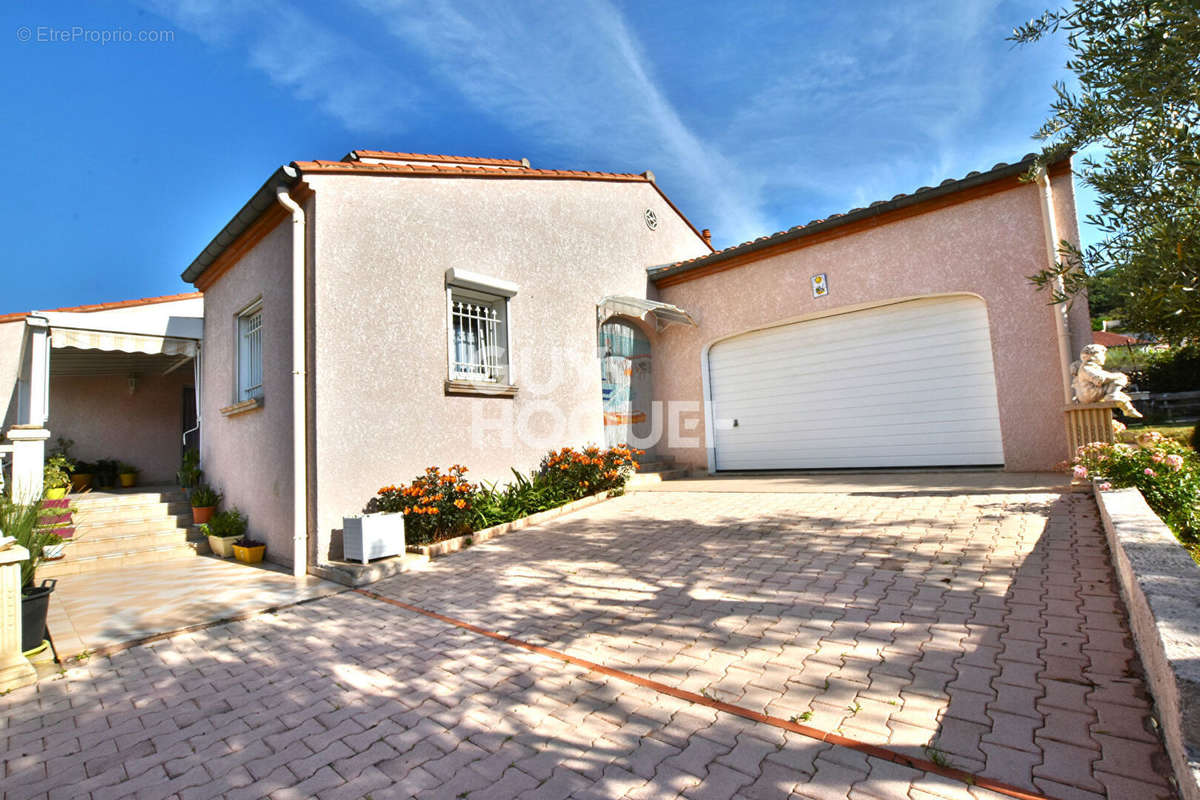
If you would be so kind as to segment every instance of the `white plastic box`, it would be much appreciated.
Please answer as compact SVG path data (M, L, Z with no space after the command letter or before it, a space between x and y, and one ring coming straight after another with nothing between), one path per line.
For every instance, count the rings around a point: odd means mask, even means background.
M348 561L361 561L364 565L372 559L401 554L405 551L405 539L403 513L374 513L343 518L343 538L344 558Z

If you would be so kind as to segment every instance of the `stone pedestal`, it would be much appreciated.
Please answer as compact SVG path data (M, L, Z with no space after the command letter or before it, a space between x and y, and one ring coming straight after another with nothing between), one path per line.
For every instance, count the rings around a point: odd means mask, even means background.
M21 563L29 558L29 552L23 547L15 546L0 552L0 693L34 683L38 680L36 670L21 652Z
M18 503L34 503L41 499L43 491L45 452L45 443L51 432L39 426L23 426L17 425L9 430L7 437L13 444L12 489L12 498Z
M1097 403L1068 405L1064 407L1069 450L1068 459L1074 458L1077 450L1081 446L1097 442L1110 444L1115 442L1115 433L1113 429L1113 410L1121 405L1112 401Z

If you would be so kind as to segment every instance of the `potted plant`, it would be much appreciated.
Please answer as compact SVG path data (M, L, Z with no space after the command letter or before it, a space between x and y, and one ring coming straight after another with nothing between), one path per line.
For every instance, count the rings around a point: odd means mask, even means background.
M235 556L238 561L250 564L262 562L265 552L265 544L247 537L243 537L233 543L233 551Z
M140 470L136 467L128 463L120 462L117 468L117 473L121 487L127 488L135 486L137 482L137 477Z
M190 501L194 523L198 525L208 522L212 517L222 498L221 494L208 485L202 484L190 490Z
M91 488L94 478L96 465L90 462L82 461L78 461L70 475L71 483L71 491L77 493L85 491Z
M69 470L75 465L62 454L56 454L49 457L45 463L43 476L44 484L44 493L47 499L61 499L65 497L72 483Z
M182 457L180 469L177 473L177 481L187 494L200 485L203 475L203 470L199 468L199 452L195 447L186 449Z
M99 489L111 488L115 486L117 481L117 468L118 462L110 459L100 459L96 464L94 479L95 484Z
M0 535L12 536L18 545L26 548L31 556L21 566L22 608L22 637L21 648L24 653L33 650L42 644L46 631L46 619L50 597L56 582L52 579L44 580L41 586L34 586L35 573L38 566L45 560L46 550L62 542L54 525L45 523L40 505L36 503L27 505L17 504L0 494Z
M234 555L233 543L245 535L247 527L247 518L236 507L231 509L214 514L209 522L202 525L201 529L206 535L211 549L213 553L223 558L227 558Z

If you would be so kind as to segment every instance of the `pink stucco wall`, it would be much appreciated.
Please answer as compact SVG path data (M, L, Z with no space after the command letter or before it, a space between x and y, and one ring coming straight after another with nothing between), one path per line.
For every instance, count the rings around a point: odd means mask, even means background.
M647 296L646 268L706 253L708 249L647 183L562 180L315 176L316 216L313 340L316 519L320 556L325 557L330 530L341 527L341 516L357 512L381 485L409 480L428 465L466 464L473 479L510 480L509 468L531 469L549 447L602 441L600 367L596 352L596 304L606 295ZM516 397L446 396L447 328L444 273L449 266L516 283L520 289L510 304ZM647 207L657 214L658 228L650 231L643 218Z
M291 225L282 223L261 240L204 293L205 330L202 354L202 423L201 456L206 480L224 494L223 508L237 507L249 517L249 533L267 544L266 558L280 564L292 563L292 483ZM262 330L264 407L230 417L219 411L235 402L235 337L236 315L261 296L263 305Z
M730 336L776 323L906 298L955 293L976 294L985 300L989 317L1006 468L1013 471L1050 469L1067 455L1062 409L1064 397L1054 319L1045 293L1037 293L1026 278L1045 265L1046 255L1038 188L1029 184L789 252L766 256L752 263L659 290L661 298L699 316L699 328L673 327L659 335L655 394L661 401L703 401L701 363L708 345ZM1077 238L1069 174L1054 180L1061 238ZM699 410L689 417L697 422L698 447L664 448L681 462L703 470L707 465L703 416ZM810 275L827 273L831 294L817 300L811 296ZM1086 302L1080 301L1072 315L1072 328L1081 334L1087 318Z
M190 366L165 375L143 374L138 377L134 391L130 393L128 376L52 376L50 382L50 415L46 426L53 435L46 448L51 450L57 437L75 440L71 452L75 458L93 462L103 459L114 459L133 464L140 469L139 482L144 485L174 483L182 451L183 391L194 384Z

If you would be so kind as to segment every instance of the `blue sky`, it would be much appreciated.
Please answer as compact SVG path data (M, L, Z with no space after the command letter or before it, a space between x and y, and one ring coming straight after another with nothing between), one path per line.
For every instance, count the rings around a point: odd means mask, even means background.
M950 0L831 3L574 0L559 2L332 0L322 3L221 0L91 2L8 3L1 14L0 83L6 99L0 134L5 249L0 290L0 313L188 291L178 275L275 167L294 159L336 159L355 148L527 158L537 167L655 173L661 187L699 227L709 227L721 247L1017 158L1030 151L1067 56L1061 40L1014 48L1005 38L1013 26L1042 11L1044 3ZM173 42L86 42L113 30L136 38L141 31L171 31Z

